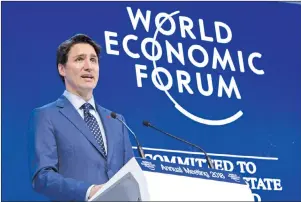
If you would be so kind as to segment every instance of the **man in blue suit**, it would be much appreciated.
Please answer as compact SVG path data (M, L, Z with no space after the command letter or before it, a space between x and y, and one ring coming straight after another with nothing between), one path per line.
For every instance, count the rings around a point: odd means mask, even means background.
M29 130L30 142L30 164L32 183L34 190L48 197L52 200L69 201L85 201L92 197L101 187L105 183L116 173L134 156L133 152L126 128L117 120L110 118L110 111L98 105L95 101L93 95L93 90L97 84L99 76L99 62L100 46L87 36L80 34L72 37L60 45L57 51L57 66L59 74L65 84L66 89L62 96L54 102L34 110L31 117ZM118 115L120 119L124 120L123 115Z

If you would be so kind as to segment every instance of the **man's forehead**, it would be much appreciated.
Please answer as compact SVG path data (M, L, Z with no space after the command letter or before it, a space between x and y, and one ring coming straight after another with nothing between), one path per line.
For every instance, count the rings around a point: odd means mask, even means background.
M83 43L79 43L81 44L76 44L72 46L69 52L69 55L96 55L95 49L89 44Z

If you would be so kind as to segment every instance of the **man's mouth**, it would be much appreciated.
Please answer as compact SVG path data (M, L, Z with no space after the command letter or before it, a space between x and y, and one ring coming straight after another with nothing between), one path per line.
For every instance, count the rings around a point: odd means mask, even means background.
M94 78L94 76L89 74L85 74L81 76L81 77L85 79L89 79L89 80Z

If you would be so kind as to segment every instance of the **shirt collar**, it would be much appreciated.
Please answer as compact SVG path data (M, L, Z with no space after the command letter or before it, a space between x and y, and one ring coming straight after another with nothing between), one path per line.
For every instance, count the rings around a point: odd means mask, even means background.
M71 103L74 106L76 110L79 110L82 105L86 103L86 102L83 98L70 92L66 90L65 90L63 94ZM93 107L95 110L96 108L93 94L91 98L91 99L87 101L87 103L90 103Z

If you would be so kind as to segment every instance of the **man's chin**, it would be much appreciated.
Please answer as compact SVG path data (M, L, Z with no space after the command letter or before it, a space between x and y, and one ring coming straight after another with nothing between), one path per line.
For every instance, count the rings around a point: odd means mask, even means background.
M96 86L96 85L91 83L91 84L82 85L80 88L84 91L93 91L93 90Z

